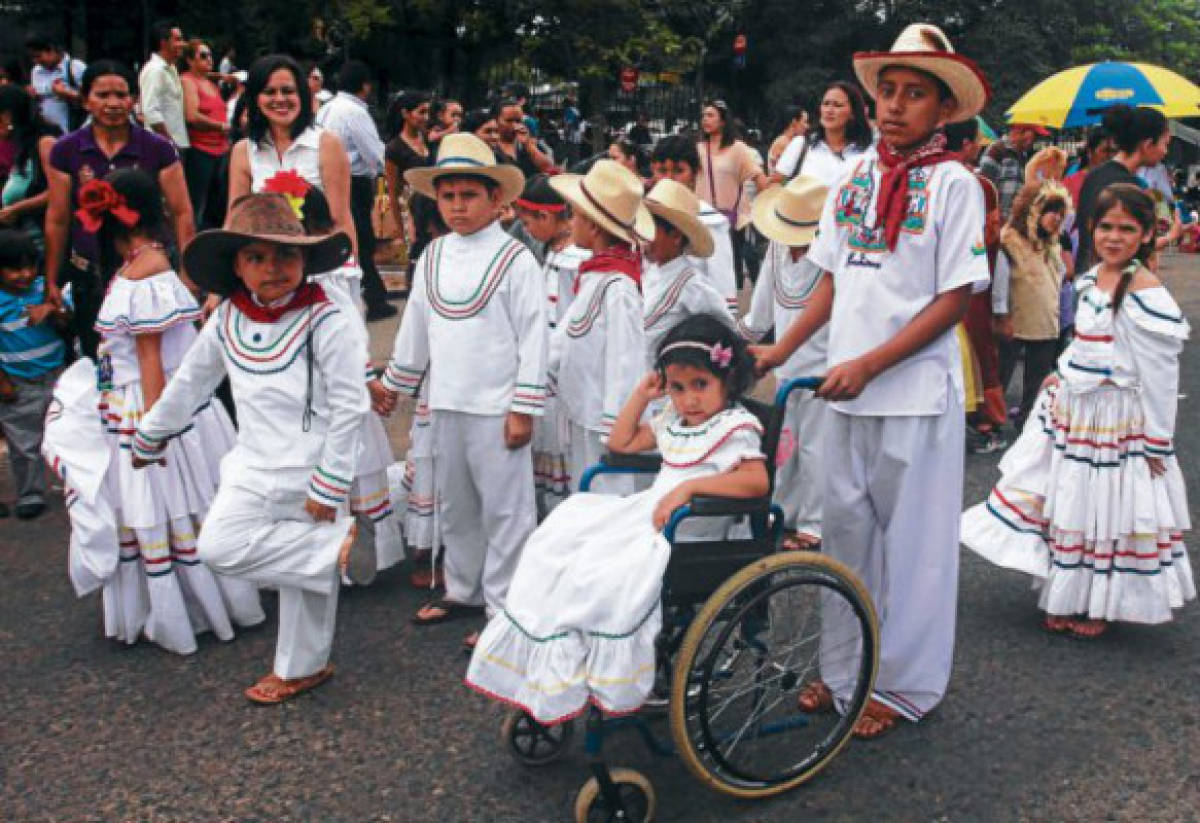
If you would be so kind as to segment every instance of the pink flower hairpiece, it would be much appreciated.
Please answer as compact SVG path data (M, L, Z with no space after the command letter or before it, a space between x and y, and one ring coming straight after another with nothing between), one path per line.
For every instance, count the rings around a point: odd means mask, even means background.
M711 347L710 357L713 364L721 368L728 368L732 360L733 351L731 347L724 347L718 342Z

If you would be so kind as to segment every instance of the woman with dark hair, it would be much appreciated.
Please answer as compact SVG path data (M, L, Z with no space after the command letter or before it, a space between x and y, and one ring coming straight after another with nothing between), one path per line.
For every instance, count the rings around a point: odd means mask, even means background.
M337 231L345 232L356 245L356 238L350 205L351 174L348 154L336 135L313 124L312 98L307 92L304 74L295 60L282 55L270 55L257 59L251 66L243 95L247 108L247 136L233 147L230 163L229 203L233 204L243 195L261 191L267 180L281 171L294 172L323 191L329 203Z
M0 138L12 146L12 165L0 195L0 227L19 228L32 238L38 246L42 246L42 222L48 198L46 169L49 165L50 152L61 131L42 117L35 101L18 85L0 86Z
M404 229L409 245L410 269L431 238L421 228L426 222L423 212L435 206L429 199L409 191L404 181L404 173L410 169L431 165L435 157L425 139L430 119L430 94L419 91L404 91L397 94L389 108L386 124L391 137L386 147L384 171L390 205L395 215L408 214ZM400 207L402 202L407 203L407 212Z
M1091 232L1089 226L1099 196L1104 189L1116 183L1128 183L1144 187L1144 183L1135 174L1140 166L1155 166L1166 156L1171 138L1168 121L1164 115L1155 109L1141 107L1133 108L1126 105L1115 105L1106 112L1102 121L1104 129L1112 136L1117 151L1113 158L1090 172L1080 188L1076 221L1080 227L1076 266L1077 271L1085 271L1095 264Z
M726 102L712 99L703 105L701 119L702 138L697 146L701 165L696 184L696 194L723 214L730 222L737 285L740 290L743 279L743 265L744 229L750 222L749 201L743 195L745 182L753 182L759 192L764 191L774 183L763 171L760 161L749 145L737 138L737 129Z
M461 131L473 134L488 144L497 157L497 163L510 162L508 156L498 151L499 143L499 130L493 112L487 108L470 110L462 120Z
M226 106L215 83L209 77L213 69L213 53L211 47L202 40L195 38L189 41L183 57L184 69L180 74L183 91L184 116L191 150L185 154L184 162L190 200L198 224L203 224L210 191L223 158L229 148L229 123L225 120Z
M803 138L810 129L809 116L807 111L804 107L797 105L791 105L785 111L785 116L781 132L772 143L768 150L767 161L767 172L773 175L782 156L787 148L796 137Z
M136 124L130 119L138 88L132 72L120 62L99 59L87 68L81 82L81 96L90 119L84 126L60 139L49 152L48 191L45 225L47 301L62 306L61 287L71 282L74 307L73 327L85 355L94 357L98 340L93 324L103 296L99 271L99 249L95 234L71 217L76 213L80 188L88 181L105 177L114 169L136 167L154 176L172 219L175 249L183 248L194 235L194 217L178 152L171 142ZM182 271L179 278L194 293L198 289Z
M651 183L643 172L648 163L644 149L628 138L618 138L609 145L607 152L607 156L632 172L648 187Z
M436 146L445 135L459 132L464 115L463 105L455 99L437 99L431 104L430 127L428 133L428 139L431 149L436 155Z
M874 138L862 93L855 84L843 81L834 81L827 86L821 98L818 122L807 135L793 139L781 156L773 174L774 180L783 181L803 174L817 178L827 185L832 185L845 167L846 163L871 147Z

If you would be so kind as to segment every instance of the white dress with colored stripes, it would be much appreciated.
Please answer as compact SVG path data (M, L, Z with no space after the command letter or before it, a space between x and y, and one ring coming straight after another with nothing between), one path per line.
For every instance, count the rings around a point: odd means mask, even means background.
M116 522L121 554L114 578L105 588L106 634L131 644L142 634L167 649L184 655L196 650L195 634L209 630L225 641L233 637L233 624L253 625L264 620L256 589L246 583L216 576L196 558L196 535L218 487L221 458L234 446L235 430L221 405L209 396L195 411L189 424L166 443L164 464L134 470L130 451L144 408L136 339L139 335L160 334L162 368L168 384L197 335L194 323L201 317L199 308L174 271L169 270L138 280L114 277L96 320L96 328L100 335L97 370L99 409L112 454L104 482Z
M761 459L761 424L741 406L730 407L699 426L685 427L669 404L652 423L664 464L650 489L628 497L589 493L575 494L559 505L528 539L508 592L505 609L493 617L481 635L466 676L467 686L525 710L543 724L558 723L578 714L590 701L609 713L627 713L640 707L653 686L655 674L655 639L661 627L660 592L671 547L651 522L657 501L685 480L728 472L743 461ZM719 540L728 534L732 522L722 517L684 523L678 534L686 540Z
M546 400L545 413L535 424L533 439L534 470L539 516L544 517L569 495L571 486L569 467L569 428L567 418L556 396L549 395ZM566 316L574 298L574 289L580 265L590 257L590 252L571 244L561 250L548 249L542 270L546 290L548 327L550 344L555 345L555 329Z
M388 437L381 418L371 409L364 413L356 475L350 491L349 504L359 526L357 540L373 543L378 571L388 568L404 559L404 546L400 517L392 507L387 471L394 459ZM364 379L367 383L377 378L369 357L369 338L363 317L363 304L361 296L361 269L352 257L339 269L312 277L348 318L355 321L354 330L360 336L365 368Z
M1097 286L1094 270L1078 278L1079 301L1075 339L1058 361L1059 384L1043 390L1020 436L1001 461L1002 478L985 501L963 514L961 542L996 564L1036 575L1041 585L1040 607L1051 615L1082 615L1101 620L1158 623L1170 620L1172 611L1197 594L1182 533L1190 528L1185 487L1173 447L1179 371L1178 358L1190 328L1167 289L1158 287L1127 293L1114 320L1111 297ZM1160 458L1166 471L1153 477L1147 458Z

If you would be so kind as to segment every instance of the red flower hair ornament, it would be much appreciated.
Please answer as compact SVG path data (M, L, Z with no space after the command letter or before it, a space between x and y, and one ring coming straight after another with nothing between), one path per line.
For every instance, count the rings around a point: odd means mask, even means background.
M134 228L140 221L140 214L128 206L124 197L114 189L110 183L104 180L90 180L79 189L78 200L79 206L75 214L84 230L90 233L95 233L102 227L104 215L110 215L127 228Z
M285 169L278 172L264 183L263 192L282 194L299 220L304 220L303 209L304 201L311 187L310 183L302 176L294 170Z

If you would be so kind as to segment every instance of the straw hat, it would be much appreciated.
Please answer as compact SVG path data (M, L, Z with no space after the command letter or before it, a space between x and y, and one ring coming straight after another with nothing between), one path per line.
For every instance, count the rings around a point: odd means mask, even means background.
M520 195L524 187L525 179L520 169L514 165L496 163L496 155L489 146L471 133L455 133L445 136L441 141L435 165L408 169L404 175L405 181L419 193L436 200L435 182L437 178L453 174L483 177L495 181L500 187L503 202L507 204Z
M261 193L246 196L236 201L230 209L227 228L204 231L196 235L184 250L183 260L188 276L206 290L226 296L232 294L240 282L234 271L233 257L240 248L256 241L295 246L305 249L305 274L323 273L339 268L349 257L352 249L349 237L343 232L320 236L307 236L300 221L282 194Z
M707 258L713 254L715 246L711 232L699 219L699 201L691 190L671 179L664 179L659 181L645 197L645 205L652 214L661 218L679 230L687 239L687 253L696 257Z
M941 29L930 24L919 23L907 26L888 52L858 52L853 57L854 69L861 84L872 98L876 97L879 76L885 68L899 66L920 70L939 78L949 87L956 104L948 122L959 122L970 119L981 112L991 97L991 89L986 78L975 62L955 52L948 38Z
M785 186L772 187L759 195L752 204L752 224L758 231L769 239L790 247L801 247L811 245L815 237L829 188L818 179L811 176L801 175L794 178Z
M630 171L609 158L596 161L586 175L562 174L551 178L550 185L568 201L572 208L592 219L608 232L619 238L632 243L639 239L647 242L653 238L655 229L652 216L641 199L644 191L641 181Z

